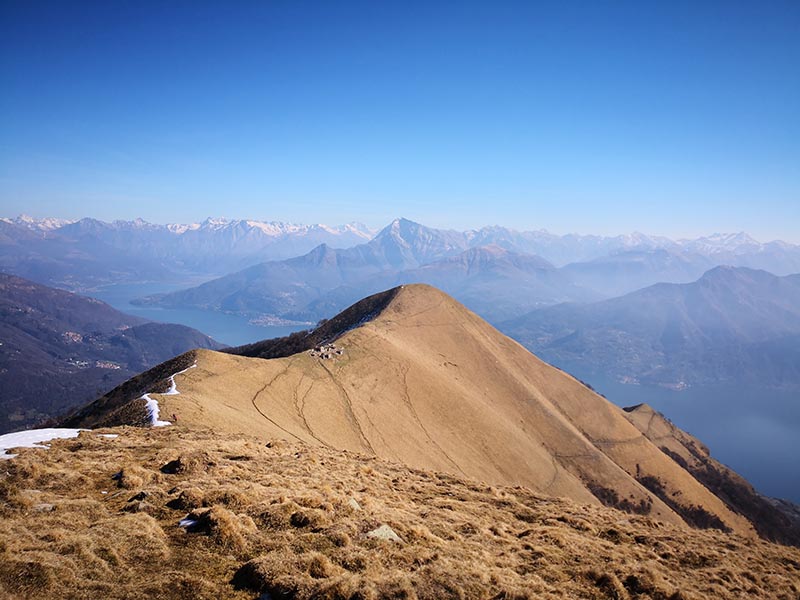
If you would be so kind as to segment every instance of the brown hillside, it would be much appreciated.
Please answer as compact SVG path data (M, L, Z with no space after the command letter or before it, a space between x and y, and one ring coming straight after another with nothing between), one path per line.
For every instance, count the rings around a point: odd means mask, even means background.
M54 441L49 449L24 449L0 471L0 597L15 600L34 598L83 599L88 598L201 600L270 598L331 600L392 598L421 600L494 599L678 600L733 599L794 600L800 595L800 550L712 530L695 530L605 508L541 495L521 487L502 487L314 445L273 441L178 426L157 429L131 428L85 432L75 439ZM388 528L400 539L393 541L373 537Z
M753 526L662 451L626 418L625 413L573 378L543 362L445 294L425 285L410 285L394 290L378 312L352 310L346 331L329 326L335 346L284 356L273 348L269 360L201 350L176 362L197 361L197 367L176 378L181 395L157 396L163 415L177 414L181 426L200 427L213 426L217 431L267 436L374 455L424 469L432 469L502 485L524 485L540 492L584 502L603 503L671 523L730 530L754 536ZM125 421L138 405L125 405L129 398L117 390L70 421L71 425L117 424ZM362 301L375 308L375 299Z

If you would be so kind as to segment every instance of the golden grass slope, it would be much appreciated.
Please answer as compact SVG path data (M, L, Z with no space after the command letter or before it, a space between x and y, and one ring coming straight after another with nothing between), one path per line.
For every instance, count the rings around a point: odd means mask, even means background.
M668 600L735 599L795 600L800 594L800 550L732 534L695 530L605 508L542 495L525 488L497 486L316 445L275 441L180 426L160 429L117 427L115 440L101 437L99 432L83 432L77 439L53 441L51 449L25 449L0 469L0 597L15 600L34 598L183 599L253 599L260 597L303 599L397 599L443 600L461 598ZM369 537L368 533L386 524L402 541L392 542ZM190 531L177 525L187 515L197 522Z
M177 415L181 426L212 426L219 431L281 437L288 440L364 453L422 468L474 478L494 484L527 486L540 492L584 502L605 503L673 523L724 528L753 536L751 522L734 512L658 448L624 416L624 412L566 374L544 363L444 293L425 285L405 285L376 317L339 337L335 343L344 353L325 360L306 352L284 358L264 360L208 351L196 351L197 368L177 377L180 396L157 396L163 415Z

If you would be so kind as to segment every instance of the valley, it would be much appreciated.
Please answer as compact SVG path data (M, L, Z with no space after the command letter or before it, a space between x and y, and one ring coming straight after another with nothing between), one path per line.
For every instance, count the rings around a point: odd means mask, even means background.
M137 373L192 348L222 348L221 344L197 330L181 324L159 323L122 313L99 300L40 285L21 278L0 273L0 433L42 424L96 397Z
M226 345L235 346L275 337L282 337L296 331L310 327L313 323L309 322L298 325L264 325L253 323L253 318L239 314L188 308L162 308L155 306L135 304L132 301L151 294L161 294L183 289L192 283L186 281L158 284L148 283L135 283L115 284L99 287L85 293L90 296L103 301L120 311L137 317L159 322L178 323L205 332L211 337Z

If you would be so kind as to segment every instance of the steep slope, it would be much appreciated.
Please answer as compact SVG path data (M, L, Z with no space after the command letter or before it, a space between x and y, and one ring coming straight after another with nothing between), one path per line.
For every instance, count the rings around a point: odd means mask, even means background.
M404 218L395 220L377 234L369 243L370 251L376 256L380 256L390 269L403 270L420 266L442 258L455 255L468 248L468 244L463 233L454 231L429 228Z
M697 439L678 428L662 415L646 404L624 408L626 416L645 436L678 464L689 472L708 489L723 500L732 510L748 518L763 537L783 543L796 544L800 541L800 523L785 512L775 509L773 503L759 494L744 478L711 457L708 448ZM653 491L658 494L658 481L647 481Z
M97 300L42 286L14 276L0 274L0 432L23 428L81 405L139 372L191 348L221 348L216 342L198 331L179 325L153 323L121 313Z
M791 342L800 332L800 275L778 277L767 272L742 268L718 267L707 272L698 281L688 284L660 284L617 298L585 305L563 305L542 309L501 324L501 329L550 362L566 366L579 361L586 369L620 378L635 378L641 382L668 385L729 382L768 382L772 385L799 385L797 351Z
M317 446L204 430L171 427L151 430L131 428L84 432L76 439L54 441L49 449L20 449L18 457L5 463L0 478L0 596L9 600L37 598L73 598L201 600L279 598L328 600L402 598L425 600L555 599L794 600L800 592L800 550L713 531L700 531L542 495L525 488L491 486L471 480Z
M583 302L601 298L589 289L577 285L561 270L555 269L552 264L538 256L510 251L494 245L471 248L456 256L439 260L400 274L396 284L426 283L444 291L492 322L518 315L534 308L566 302Z
M196 360L196 367L178 377L180 396L157 396L164 412L177 415L181 424L192 427L213 424L218 430L271 436L375 455L422 468L436 469L499 484L526 485L543 492L584 502L604 503L673 523L729 529L751 536L753 527L649 441L617 408L570 376L542 362L447 295L426 285L410 285L368 298L329 322L304 345L302 335L284 340L285 348L273 342L223 353L198 351L141 377L87 407L66 422L70 426L114 425L131 422L131 415L144 410L138 397L149 384L158 392L159 380ZM673 502L669 505L642 485L650 477L657 479Z

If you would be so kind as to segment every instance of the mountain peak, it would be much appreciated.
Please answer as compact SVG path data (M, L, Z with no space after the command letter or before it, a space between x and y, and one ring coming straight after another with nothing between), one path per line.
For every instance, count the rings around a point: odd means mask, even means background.
M306 258L313 262L319 262L331 259L331 258L336 256L336 250L334 249L326 243L321 243L310 251L308 254L300 258Z
M228 219L221 217L207 217L201 224L201 228L206 228L215 229L219 228L224 227L230 223Z
M393 221L377 234L376 238L382 236L399 236L402 238L412 235L412 236L421 230L428 230L428 228L418 223L402 217L396 218Z
M396 218L375 236L369 244L375 249L381 252L386 261L395 269L402 269L419 266L436 260L457 254L468 247L464 233L430 228L404 218Z
M758 277L777 277L763 270L727 265L719 265L708 270L701 276L698 282L717 281L733 281L739 279Z
M194 361L199 365L176 382L183 396L162 395L157 399L164 414L177 414L183 427L206 427L211 423L225 432L270 436L398 460L417 468L433 469L476 478L489 483L521 485L587 503L631 507L658 520L680 524L694 520L699 506L715 527L752 535L752 524L729 509L642 435L625 417L623 412L566 374L542 362L451 297L429 285L411 283L363 299L313 330L220 353L207 350L183 357L108 394L71 420L73 427L116 423L144 409L133 403L152 387L155 396L164 377L172 377ZM657 489L645 487L650 480L659 482Z

